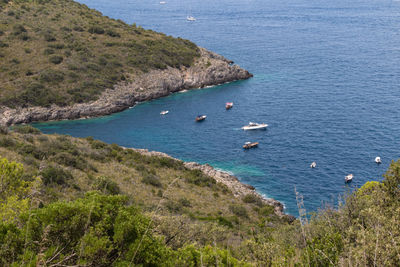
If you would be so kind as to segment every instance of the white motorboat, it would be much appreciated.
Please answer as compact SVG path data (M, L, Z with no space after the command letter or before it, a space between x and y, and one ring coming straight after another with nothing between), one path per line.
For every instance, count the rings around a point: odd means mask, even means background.
M160 115L165 115L169 113L169 111L167 110L163 111L162 112L161 110Z
M350 175L345 176L345 182L347 183L351 182L354 176L353 174L348 174Z
M207 116L205 115L198 115L195 119L195 121L199 122L205 120Z
M161 1L158 3L162 4L166 4L166 1Z
M247 125L242 127L241 129L246 130L250 130L265 129L269 126L268 125L263 123L259 124L260 123L249 122L249 124Z
M187 16L187 21L196 21L196 19L192 16Z
M377 164L381 164L382 162L381 163L381 158L380 157L376 157L375 160L375 161Z
M310 168L315 168L317 164L316 163L315 161L311 163Z

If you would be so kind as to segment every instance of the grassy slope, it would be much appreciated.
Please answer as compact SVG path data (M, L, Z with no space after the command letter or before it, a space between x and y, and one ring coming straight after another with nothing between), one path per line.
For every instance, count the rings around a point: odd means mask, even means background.
M137 204L149 215L155 219L157 226L156 230L168 238L175 236L168 242L171 247L178 248L188 243L210 244L215 241L222 246L238 247L242 241L255 233L267 231L279 224L286 224L285 220L277 217L273 211L273 207L260 204L256 199L251 198L243 200L235 198L227 187L221 184L216 184L212 178L205 176L200 172L186 169L181 162L166 158L145 156L129 149L124 149L116 145L109 145L91 138L79 139L66 136L11 132L0 136L0 157L5 157L10 160L23 163L27 173L32 176L41 176L44 183L42 190L41 198L44 204L59 200L73 200L79 197L83 197L85 193L91 190L98 190L107 194L114 194L118 193L128 196L131 201ZM21 127L18 131L31 128Z
M105 17L101 13L71 0L38 0L34 1L22 0L11 1L0 0L0 104L12 107L21 106L48 106L52 104L67 105L95 100L104 89L109 88L121 81L132 80L139 74L152 69L163 69L169 66L173 67L190 66L199 54L198 47L189 41L168 36Z

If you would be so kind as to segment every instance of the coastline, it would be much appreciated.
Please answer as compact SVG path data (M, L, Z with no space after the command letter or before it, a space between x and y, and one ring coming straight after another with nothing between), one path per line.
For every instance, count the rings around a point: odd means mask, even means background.
M201 164L194 162L186 162L179 159L173 157L163 152L151 151L147 149L125 148L126 149L131 149L143 155L161 157L165 157L179 161L183 163L185 167L192 170L196 169L202 171L206 175L211 177L216 180L217 183L221 183L227 186L231 191L236 198L242 198L246 195L250 194L255 196L261 200L264 204L269 205L274 207L274 213L280 217L286 217L290 220L294 220L296 218L294 216L286 214L284 211L284 205L280 202L274 199L265 197L256 191L254 187L250 185L243 183L235 176L225 171L218 170L208 164Z
M222 56L199 47L201 55L191 67L178 69L170 67L164 70L153 70L140 76L130 83L118 84L102 93L98 100L92 102L75 104L71 106L63 107L54 105L48 108L44 107L32 107L12 109L7 107L0 107L0 125L7 126L24 123L29 123L43 121L50 121L67 120L96 117L117 113L136 105L137 103L161 98L177 92L217 85L229 82L251 78L253 75Z

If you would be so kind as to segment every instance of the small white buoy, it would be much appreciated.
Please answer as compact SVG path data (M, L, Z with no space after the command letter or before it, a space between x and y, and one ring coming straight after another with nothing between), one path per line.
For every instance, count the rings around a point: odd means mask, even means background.
M317 164L316 163L315 161L311 163L310 168L315 168Z
M375 160L375 161L377 164L381 164L382 162L381 163L381 158L380 157L376 157Z

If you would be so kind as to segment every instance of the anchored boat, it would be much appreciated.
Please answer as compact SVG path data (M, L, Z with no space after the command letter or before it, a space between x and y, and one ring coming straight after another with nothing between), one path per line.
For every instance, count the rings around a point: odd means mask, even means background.
M263 123L259 124L260 123L249 122L249 124L245 126L242 127L243 130L250 130L265 129L269 126L268 125Z
M381 158L380 157L376 157L375 160L375 161L377 164L381 164L382 162L381 163Z
M311 163L310 168L315 168L317 164L316 163L315 161Z
M346 183L350 183L352 180L354 176L353 174L348 174L350 175L345 176L345 181Z
M233 106L233 102L227 102L225 106L226 108L226 110L228 110L232 108Z
M259 143L257 142L246 142L243 146L244 149L248 149L257 147Z
M162 112L161 110L160 115L165 115L169 113L169 111L167 110L163 111Z
M205 115L198 115L195 119L195 121L199 122L205 120L207 116Z
M192 16L187 16L187 21L196 21L196 19Z

